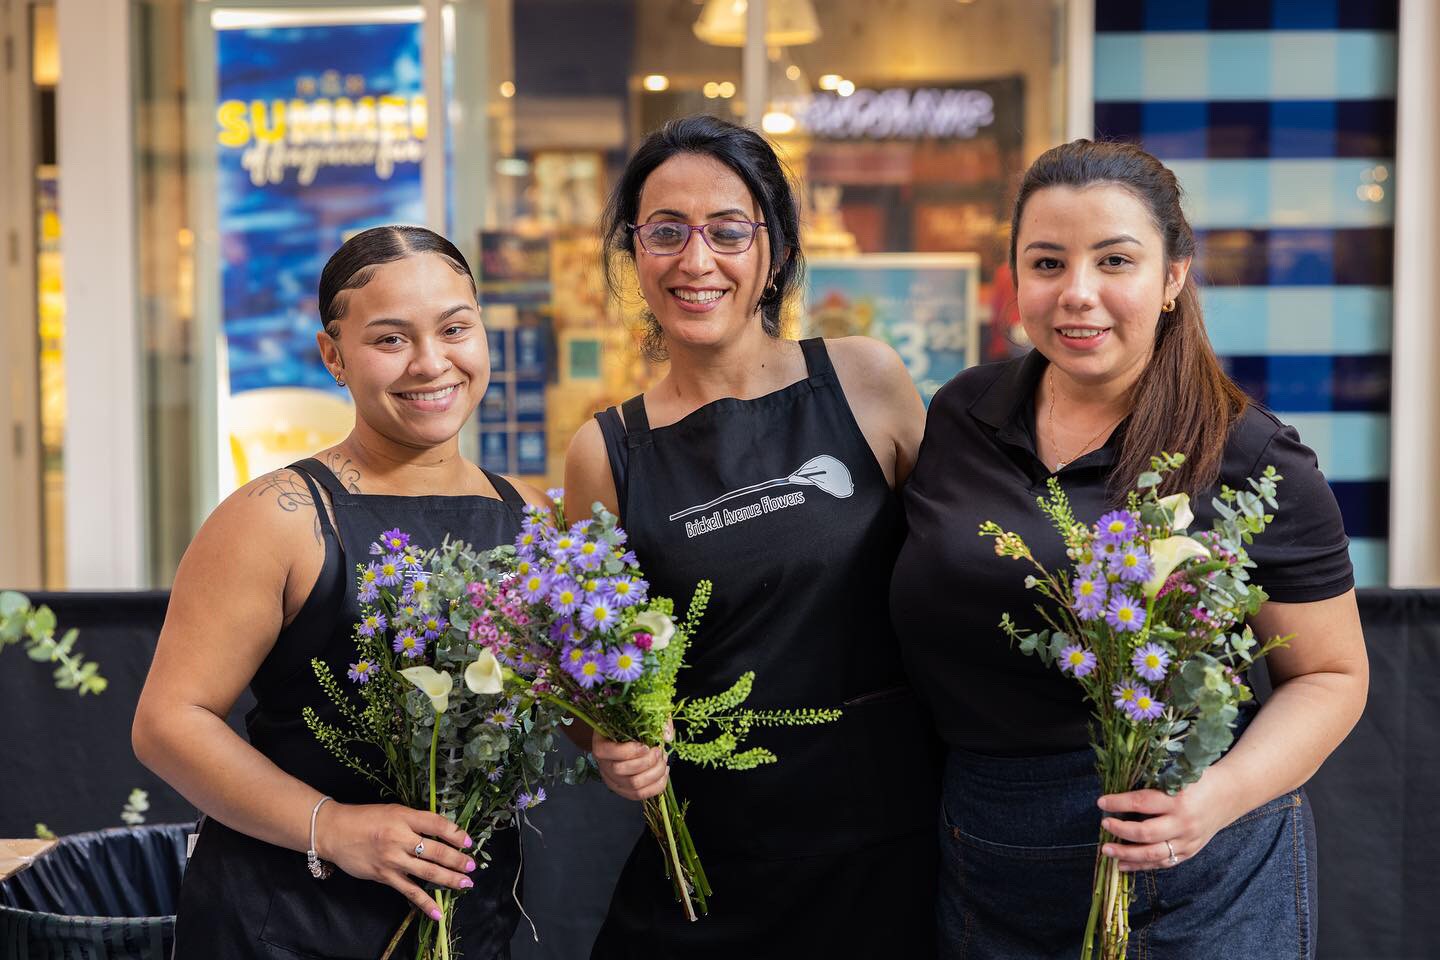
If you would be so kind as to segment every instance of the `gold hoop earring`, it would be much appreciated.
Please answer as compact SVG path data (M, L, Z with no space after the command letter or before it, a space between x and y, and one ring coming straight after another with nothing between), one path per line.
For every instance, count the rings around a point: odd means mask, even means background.
M1168 298L1162 305L1162 313L1169 313L1173 312L1176 306L1176 301L1172 298Z

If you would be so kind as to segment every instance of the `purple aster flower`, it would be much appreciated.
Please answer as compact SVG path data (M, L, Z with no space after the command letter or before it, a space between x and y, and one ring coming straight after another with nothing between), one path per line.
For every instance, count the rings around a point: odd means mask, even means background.
M638 559L633 551L625 551L623 552L616 550L616 558L626 565L633 567L638 566Z
M486 722L497 726L504 730L510 730L516 723L514 708L508 705L503 705L491 711L486 718Z
M1087 578L1083 577L1075 579L1072 583L1072 590L1075 598L1073 608L1077 616L1086 621L1097 620L1103 616L1108 592L1108 582L1101 576Z
M489 769L486 773L486 780L491 783L497 783L503 776L503 768L496 766Z
M1135 700L1138 685L1131 681L1125 681L1114 685L1112 692L1114 706L1128 711L1129 707Z
M450 623L443 617L432 613L422 619L420 626L424 633L424 638L428 641L436 639L448 629Z
M605 631L618 620L615 605L611 602L600 598L584 605L581 609L581 623L587 630Z
M412 572L421 570L423 566L423 558L418 554L412 552L408 552L401 556L400 561L402 568L407 571Z
M589 690L603 682L604 678L603 664L597 651L590 650L585 652L580 662L572 669L568 670L574 678L584 689Z
M1170 655L1160 645L1153 643L1148 643L1136 650L1131 659L1131 663L1138 675L1151 682L1157 682L1163 679L1167 668L1170 662Z
M400 555L393 554L385 556L376 566L377 570L377 581L379 585L388 587L398 585L403 581L402 559Z
M1105 620L1113 629L1123 632L1134 632L1140 630L1145 622L1145 609L1139 602L1117 591L1110 599L1107 609Z
M643 672L643 654L639 648L631 643L625 643L619 648L611 651L607 654L604 665L606 677L614 681L627 683L638 679Z
M578 542L574 552L574 561L576 566L582 570L589 571L597 570L601 565L604 559L605 553L603 545L593 540L583 539Z
M378 599L379 595L379 587L376 582L372 581L367 583L362 583L357 594L357 599L362 603L372 603Z
M413 630L407 628L398 633L393 644L394 651L401 654L407 658L412 659L419 657L424 653L426 643L424 638L416 636Z
M575 612L584 599L579 585L569 577L557 577L552 582L549 598L549 602L557 613L569 615Z
M587 654L585 648L575 645L570 645L562 648L559 662L562 669L578 680L578 676L576 672L585 659Z
M1162 714L1165 708L1165 704L1152 696L1150 689L1141 683L1134 688L1134 699L1125 704L1124 709L1131 718L1137 722L1156 719Z
M1095 669L1097 662L1096 655L1079 644L1072 644L1063 649L1060 656L1060 669L1064 672L1072 673L1076 678L1083 678Z
M557 561L569 560L579 544L579 538L567 531L559 534L548 544L550 555Z
M377 668L374 664L367 660L362 659L359 662L351 664L347 674L350 680L363 685L377 672Z
M527 601L533 603L542 602L548 594L551 583L551 578L543 572L533 571L520 581L520 594Z
M607 580L604 589L605 594L613 600L617 607L624 608L643 601L646 597L648 584L644 580L628 576L617 576Z
M397 527L382 533L379 542L386 552L394 553L403 551L410 543L410 535L403 532Z
M564 494L563 488L559 487L546 488L546 496L550 498L552 501L559 502L563 500Z
M551 641L562 646L572 643L578 639L573 623L569 618L559 618L551 624L549 635Z
M1077 578L1089 579L1093 579L1097 577L1103 577L1103 564L1097 560L1092 560L1091 562L1079 564L1075 569Z
M1108 562L1109 572L1114 574L1122 581L1133 583L1141 583L1148 580L1153 570L1151 558L1144 548L1138 545L1124 548L1118 553L1111 555Z
M357 631L360 636L370 637L386 629L386 619L384 614L372 612L365 615L357 626Z
M1120 544L1134 539L1139 533L1138 523L1133 514L1126 510L1116 510L1102 516L1096 524L1097 541L1108 544Z
M544 802L548 798L543 786L536 789L532 795L529 791L523 791L518 794L516 798L515 805L517 809L530 809L535 807Z

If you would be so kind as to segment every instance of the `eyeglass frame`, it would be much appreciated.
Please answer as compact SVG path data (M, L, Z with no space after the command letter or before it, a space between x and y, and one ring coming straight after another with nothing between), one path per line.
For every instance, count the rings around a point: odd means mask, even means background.
M696 233L700 234L705 245L716 255L738 255L748 252L753 246L759 227L768 229L768 225L764 222L733 218L722 218L699 224L691 224L678 221L652 221L642 224L626 224L642 247L648 255L662 257L677 256L684 253ZM723 251L715 248L705 233L706 228L716 223L745 223L752 227L749 244L743 249ZM684 226L688 232L685 240L677 250L671 253L660 253L651 251L640 234L641 228L654 225Z

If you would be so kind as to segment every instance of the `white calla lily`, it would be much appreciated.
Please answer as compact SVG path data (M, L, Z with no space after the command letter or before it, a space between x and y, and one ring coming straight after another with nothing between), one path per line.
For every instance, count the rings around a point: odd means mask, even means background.
M1179 493L1159 499L1159 504L1168 510L1173 519L1170 525L1172 531L1181 531L1187 529L1194 518L1190 505L1189 495L1185 493Z
M453 686L453 679L449 673L436 670L428 666L414 666L398 672L430 698L432 707L437 714L445 713L448 707L448 699Z
M657 651L667 647L675 632L675 625L673 620L668 616L657 611L647 611L636 616L633 622L633 627L636 631L648 633L652 638L651 649Z
M464 670L464 681L469 690L476 694L498 694L503 692L503 674L501 665L490 650L482 648L478 657Z
M1210 558L1210 552L1204 545L1188 536L1180 535L1153 541L1150 545L1153 568L1152 576L1144 583L1143 592L1149 598L1157 595L1166 580L1177 567L1188 560L1196 558Z

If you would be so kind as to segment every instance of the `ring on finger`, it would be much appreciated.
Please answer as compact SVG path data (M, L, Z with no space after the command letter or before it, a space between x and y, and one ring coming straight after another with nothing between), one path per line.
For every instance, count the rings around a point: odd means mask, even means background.
M1165 840L1164 842L1169 854L1166 862L1171 866L1176 866L1180 861L1180 859L1176 853L1170 840Z
M423 840L419 841L413 849L414 856L418 858L423 858L425 846Z

